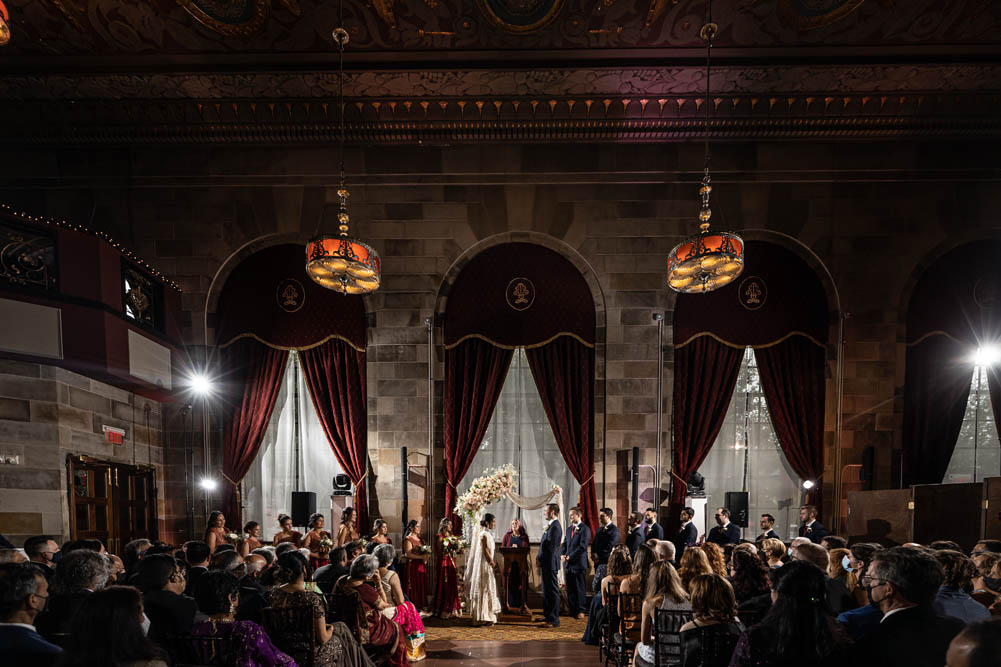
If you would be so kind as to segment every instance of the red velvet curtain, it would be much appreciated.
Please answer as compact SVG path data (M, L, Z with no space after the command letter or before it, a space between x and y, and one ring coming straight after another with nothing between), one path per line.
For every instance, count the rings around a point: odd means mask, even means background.
M759 374L770 417L781 447L792 467L802 479L817 480L823 471L823 428L825 405L825 349L805 337L794 335L773 346L755 349ZM820 508L822 500L819 484L808 495L808 502Z
M675 349L673 408L674 412L674 474L687 482L688 477L703 463L721 429L734 389L745 349L724 344L705 334ZM665 521L671 535L671 528L677 526L679 513L684 501L686 486L676 479L672 486L670 512Z
M594 481L593 440L593 393L594 349L569 336L560 336L542 347L526 348L526 356L559 448L574 478L581 484L579 502L586 522L594 535L597 528L597 505Z
M355 486L354 506L358 527L368 526L366 478L368 472L366 354L339 339L331 339L318 346L303 350L298 353L304 377L314 406L329 443L339 463Z
M938 484L942 482L952 456L962 424L970 389L973 369L968 359L969 348L945 335L932 335L915 344L907 347L903 426L903 468L904 484Z
M229 526L235 528L243 525L237 493L237 486L249 469L256 456L276 402L285 368L288 352L270 347L248 337L237 341L221 350L221 363L227 378L226 385L232 411L224 421L223 473L226 483L223 495L223 510Z
M444 352L444 369L445 373L444 392L445 476L445 512L452 520L455 532L459 532L461 519L454 511L457 494L456 487L468 470L483 438L501 391L514 350L500 348L478 338L470 338Z

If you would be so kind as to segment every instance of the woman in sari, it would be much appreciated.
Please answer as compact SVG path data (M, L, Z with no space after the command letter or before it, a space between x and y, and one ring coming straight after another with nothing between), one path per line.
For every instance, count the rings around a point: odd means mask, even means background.
M384 600L389 606L382 610L383 615L397 623L406 636L407 650L407 657L410 662L417 662L426 658L424 642L425 629L419 613L414 604L406 600L397 573L389 568L395 557L395 548L390 544L385 544L377 547L374 554L378 562Z
M504 558L504 585L505 591L503 601L504 613L509 613L513 610L518 609L520 614L530 616L531 613L527 606L528 577L529 571L524 565L527 559L523 561L519 558ZM507 532L502 539L501 547L511 547L526 548L530 547L528 533L519 519L513 519Z
M359 556L352 562L349 575L342 576L335 587L335 593L340 599L336 603L340 609L354 608L355 612L348 624L363 647L381 657L385 656L384 664L390 667L407 667L407 646L404 634L397 623L383 615L383 610L390 606L385 599L377 558L370 555Z
M429 555L422 552L423 544L420 535L421 519L414 519L409 522L404 532L403 547L403 557L405 564L406 595L420 610L426 610L428 603L428 573L426 563Z
M438 546L441 557L439 564L439 570L435 603L435 612L441 618L445 619L461 615L461 604L458 591L457 569L454 556L456 551L450 548L450 543L457 538L451 534L453 524L446 516L440 523L437 539Z

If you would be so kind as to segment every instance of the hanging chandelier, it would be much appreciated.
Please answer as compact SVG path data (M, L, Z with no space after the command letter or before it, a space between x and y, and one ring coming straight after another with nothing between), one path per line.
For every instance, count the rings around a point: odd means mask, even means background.
M6 45L11 40L11 34L9 24L9 16L7 8L1 0L0 3L0 46Z
M712 42L718 30L718 26L712 22L711 1L707 5L707 21L699 34L707 44L705 105L706 109L704 162L704 173L699 191L702 203L699 213L700 232L673 248L668 259L668 285L676 291L686 293L704 293L720 288L734 280L742 273L744 266L744 243L740 236L732 232L709 231L711 214L710 197L712 190L710 171L709 133L711 104L710 99L710 70Z
M339 49L339 77L340 119L339 135L340 157L340 178L337 193L339 200L338 223L340 232L336 235L315 235L306 246L306 271L312 280L323 287L344 294L368 294L378 289L381 282L381 261L377 252L370 245L349 236L349 215L346 207L349 194L346 184L344 161L344 140L345 136L344 117L345 111L343 87L344 83L343 60L344 48L350 37L342 26L332 32ZM343 13L340 20L343 26Z

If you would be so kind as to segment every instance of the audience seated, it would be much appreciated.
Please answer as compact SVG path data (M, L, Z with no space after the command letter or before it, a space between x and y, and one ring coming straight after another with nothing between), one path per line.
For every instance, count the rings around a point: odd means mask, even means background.
M868 587L863 585L862 581L875 555L883 548L879 545L872 543L860 543L850 547L849 565L852 569L852 574L857 582L857 588L852 592L860 606L855 609L844 612L838 615L838 620L845 628L850 637L856 641L866 635L878 626L883 616L878 604L869 600Z
M5 665L29 665L33 667L47 667L55 664L63 649L45 639L34 629L34 620L45 607L48 596L48 583L40 568L28 564L0 563L0 657Z
M835 549L843 549L847 548L847 541L842 537L835 535L825 535L819 542L821 546L831 551Z
M295 550L298 550L294 544L290 542L282 542L275 547L275 552L276 558L279 557L285 553Z
M40 570L48 581L54 576L55 557L59 550L57 542L50 536L42 535L27 538L24 543L24 550L29 562L40 566Z
M26 557L22 550L14 548L2 548L0 551L0 564L7 563L14 563L16 564L28 562Z
M389 606L380 594L381 584L377 558L370 555L356 557L352 563L349 575L340 579L335 588L336 604L341 611L353 610L345 619L355 636L368 652L376 654L391 667L406 667L407 662L405 638L399 625L382 614L382 610Z
M143 594L143 603L145 611L151 622L150 635L158 639L164 637L189 634L198 612L196 600L184 594L186 583L183 567L174 557L165 554L151 556L141 559L137 572L136 581Z
M167 667L164 652L147 638L142 627L143 605L139 591L130 586L113 586L93 593L85 599L73 620L70 637L60 667Z
M672 542L665 540L656 540L655 545L652 541L647 544L652 545L657 556L660 561L669 562L673 563L675 559L676 547Z
M838 624L825 603L827 583L822 572L809 563L798 561L772 571L771 578L774 602L762 622L745 631L737 644L730 667L764 667L835 666L844 661L850 644L848 636Z
M958 543L948 540L938 540L931 542L928 546L928 548L934 551L941 551L945 550L952 551L956 551L962 553L962 550Z
M687 594L681 583L678 573L670 562L660 561L653 566L643 604L641 615L640 643L637 644L634 654L634 667L652 667L656 662L655 649L656 609L664 609L682 611L691 611L692 607ZM680 635L673 635L668 641L668 647L662 652L675 656L676 661L680 661Z
M239 588L240 600L236 616L238 620L249 620L259 624L261 621L260 612L266 605L267 588L260 581L267 564L266 557L251 552L245 559L246 574L239 580Z
M128 581L136 574L139 562L144 556L145 551L149 549L152 545L149 539L142 538L131 541L127 543L123 551L122 558L125 569L125 579Z
M972 598L970 594L973 590L972 576L977 572L972 561L959 551L939 550L932 554L943 570L943 582L936 595L933 607L937 613L956 618L968 624L973 622L990 619L991 614L983 605Z
M835 548L828 550L829 563L826 571L828 578L842 584L850 594L857 586L857 581L852 572L844 566L850 563L850 550L846 548Z
M807 542L793 548L793 560L800 560L812 563L824 574L828 601L833 612L837 614L856 608L858 604L842 583L831 579L827 575L829 563L829 556L827 551L818 544Z
M79 540L71 540L63 544L59 549L60 557L61 558L77 550L88 550L102 554L106 551L102 542L96 539L83 539Z
M761 544L761 552L766 560L768 568L777 568L783 566L783 558L787 558L787 548L781 540L774 538L767 538Z
M962 629L963 621L936 613L932 607L936 594L943 581L942 568L930 554L914 548L895 547L877 552L867 571L863 584L869 587L872 601L879 605L885 617L878 626L856 644L852 653L852 662L859 667L939 667L944 664L946 652L950 642Z
M972 580L973 590L971 597L981 604L988 608L992 615L997 616L1001 613L1001 566L1001 554L988 552L979 559L979 564Z
M221 637L226 640L227 648L224 652L230 664L269 667L296 667L293 658L278 650L259 624L253 621L236 619L236 612L240 604L239 581L230 573L220 569L207 572L200 577L194 592L199 611L206 615L208 619L194 623L190 634L195 637ZM194 641L193 647L197 653L200 646ZM200 659L205 662L207 657L199 655Z
M731 555L730 570L730 579L738 605L752 598L769 593L770 589L769 585L768 570L757 556L744 549L735 549Z
M977 622L969 625L953 639L949 646L946 657L946 667L996 667L999 663L999 656L1001 656L1001 620L995 620Z
M971 551L971 557L976 565L980 567L982 558L988 554L1001 554L1001 540L979 540Z
M633 574L622 581L619 588L619 593L637 595L643 595L647 588L650 572L654 563L658 561L656 554L646 543L639 547L633 560Z
M593 597L584 634L582 638L583 642L590 645L599 645L601 627L607 623L608 617L608 605L610 596L617 594L622 581L631 575L633 566L628 546L621 544L614 547L609 557L606 569L606 575L599 583L598 593Z
M208 571L211 557L211 550L206 542L199 540L194 540L185 543L183 547L185 554L185 560L188 566L187 575L187 586L184 592L185 595L191 596L198 578L203 574Z
M211 571L223 571L231 574L239 579L245 574L246 570L244 559L235 549L225 550L220 550L217 548L211 559L209 569Z
M716 574L725 578L728 574L723 549L716 543L706 542L701 545L701 550L705 553L712 571Z
M50 596L45 609L35 620L35 625L41 635L54 643L63 644L56 635L69 633L71 622L84 600L94 592L105 587L110 575L110 562L105 556L84 547L70 552L59 560L53 580Z
M418 611L412 603L406 600L398 574L390 568L395 557L395 547L390 543L384 543L377 547L374 554L378 561L382 597L387 606L382 610L382 614L399 625L406 637L406 654L409 661L417 662L425 658L426 652L424 644L425 628Z
M713 573L707 557L702 549L686 549L682 556L679 573L682 583L687 592L691 593L691 582L697 575Z
M736 616L737 606L732 587L726 579L716 574L701 574L691 581L690 597L694 618L681 627L680 640L683 667L715 667L719 665L728 665L735 645L744 628Z
M324 594L330 595L338 579L349 572L347 553L345 547L334 547L330 553L330 562L326 565L322 566L315 571L313 575L313 580Z

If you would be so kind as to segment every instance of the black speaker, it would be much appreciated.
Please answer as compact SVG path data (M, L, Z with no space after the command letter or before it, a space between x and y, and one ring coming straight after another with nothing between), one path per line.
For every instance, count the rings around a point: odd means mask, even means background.
M875 454L875 446L868 446L864 448L862 456L862 468L860 472L860 478L864 485L864 490L874 490Z
M742 528L748 527L748 492L741 491L739 492L726 492L724 505L730 512L730 519L732 523Z
M316 512L316 496L315 492L292 492L291 505L291 517L294 526L299 527L307 526L309 518L312 514Z

